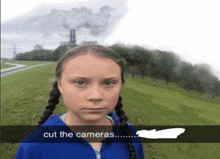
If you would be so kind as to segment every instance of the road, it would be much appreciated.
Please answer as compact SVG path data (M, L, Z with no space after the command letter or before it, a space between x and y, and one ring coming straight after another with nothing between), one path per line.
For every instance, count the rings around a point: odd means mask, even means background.
M7 68L3 69L1 69L1 73L7 72L13 70L24 67L28 66L26 65L19 64L11 63L3 63L9 65L13 65L14 67Z
M4 64L15 65L15 67L8 68L4 69L1 69L1 77L7 76L12 74L26 70L37 67L50 64L52 63L46 63L30 66L18 64L6 63Z

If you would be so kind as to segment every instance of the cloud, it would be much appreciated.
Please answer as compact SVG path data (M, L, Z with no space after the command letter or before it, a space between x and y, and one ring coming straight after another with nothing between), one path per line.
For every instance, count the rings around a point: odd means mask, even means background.
M30 18L19 19L2 24L2 31L5 32L32 32L41 33L45 36L49 36L53 34L57 34L65 31L65 29L75 29L81 34L88 34L93 36L108 35L112 31L114 26L118 23L123 16L122 14L116 16L111 14L117 9L107 5L105 5L100 7L98 12L94 12L91 8L82 7L80 8L75 7L70 10L66 10L54 9L50 11L50 13L43 15L39 15L28 17ZM85 30L81 28L87 29L89 32L81 32Z
M53 49L57 48L62 41L69 41L69 29L76 29L76 40L78 44L85 40L94 41L98 41L101 45L105 40L114 30L115 26L117 26L121 19L126 13L126 1L121 1L119 2L114 0L110 2L97 1L97 3L83 3L86 5L81 5L77 3L65 4L60 5L54 4L50 5L46 4L41 5L26 14L8 20L2 23L1 28L1 42L2 46L1 48L2 54L1 52L2 57L13 57L12 50L10 50L11 46L15 43L20 49L17 50L17 52L21 52L30 51L35 44L43 45L45 49Z

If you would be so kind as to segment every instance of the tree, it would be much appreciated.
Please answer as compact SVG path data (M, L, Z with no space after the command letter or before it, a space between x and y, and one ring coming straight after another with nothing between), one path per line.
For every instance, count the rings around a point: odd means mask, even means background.
M144 78L144 76L149 74L149 69L148 71L150 64L151 59L152 61L152 52L143 47L137 46L133 46L132 48L131 46L130 53L130 58L132 62L131 61L132 66L136 66L138 67L138 71L141 75L141 78Z
M203 92L209 93L213 95L214 97L216 93L217 92L219 91L215 88L218 88L218 79L214 74L212 71L211 66L206 64L198 64L194 66L195 68L196 73L201 84L203 88Z
M51 56L53 51L51 50L47 50L41 49L43 50L33 50L25 53L21 53L16 56L16 60L20 60L33 61L51 61Z
M167 84L175 79L177 75L176 76L175 68L179 63L180 59L178 55L174 54L173 52L169 52L157 50L152 51L154 52L155 58L155 63L157 63L152 66L156 67L154 69L154 75L156 71L159 75L156 75L161 79L165 80Z
M58 61L59 58L67 52L67 50L68 50L77 46L76 44L74 45L64 45L60 46L56 49L54 51L52 54L52 60L54 61Z
M180 73L180 77L181 81L185 84L181 85L184 86L182 87L188 89L188 91L192 90L196 90L200 92L203 92L204 88L202 86L195 69L193 65L187 62L181 62L180 66L179 75Z
M213 90L213 94L212 95L213 97L218 96L220 96L220 81L216 80L218 81L213 82L212 88Z

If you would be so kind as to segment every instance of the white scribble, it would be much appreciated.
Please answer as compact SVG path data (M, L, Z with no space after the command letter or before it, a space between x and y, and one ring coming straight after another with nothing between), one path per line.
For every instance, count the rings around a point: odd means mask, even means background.
M156 129L150 130L143 130L137 131L136 135L138 135L140 137L151 139L175 139L181 134L185 132L185 129L183 128L169 128L171 129L167 129L156 131Z

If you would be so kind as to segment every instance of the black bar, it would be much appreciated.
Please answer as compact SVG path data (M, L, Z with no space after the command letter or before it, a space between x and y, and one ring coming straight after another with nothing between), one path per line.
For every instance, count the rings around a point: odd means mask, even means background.
M136 131L157 129L155 130L157 131L174 128L181 128L185 129L184 133L180 134L176 139L155 139L140 137L142 143L220 143L220 126L180 126L176 125L174 126L132 126L134 127ZM36 126L1 126L0 131L1 129L1 143L17 143L21 142L24 137L33 131L36 130ZM43 133L51 129L51 131L53 130L57 130L58 135L60 131L64 131L68 132L69 128L65 126L46 126L41 128L43 128L38 137L42 135L42 140L32 139L34 140L30 140L27 142L69 142L66 140L62 140L64 139L59 140L53 139L55 140L44 140ZM123 135L113 134L119 138L124 138ZM125 140L113 140L116 142L122 142ZM132 137L135 138L133 139L138 138L138 135L137 135ZM134 142L141 142L138 140L134 140ZM118 130L118 126L113 128ZM99 128L98 126L94 128ZM84 127L87 128L91 128L89 127ZM112 137L115 138L117 137Z

